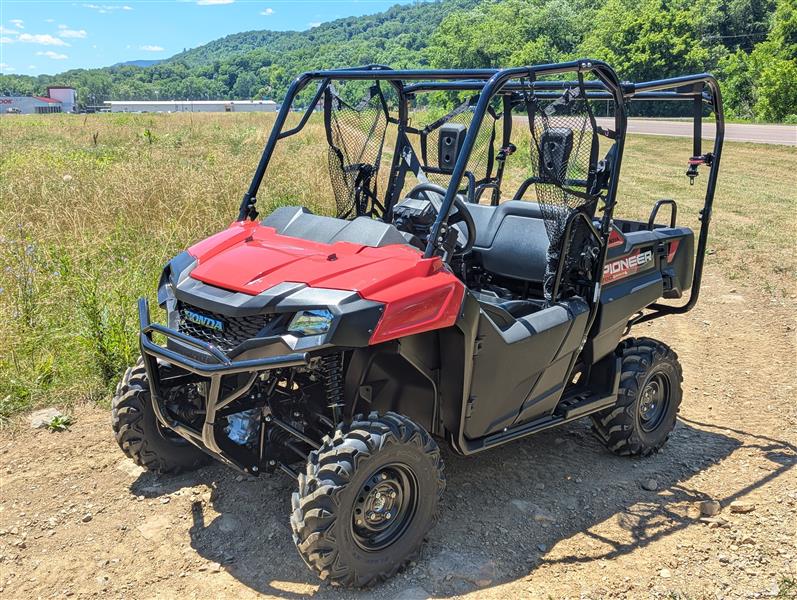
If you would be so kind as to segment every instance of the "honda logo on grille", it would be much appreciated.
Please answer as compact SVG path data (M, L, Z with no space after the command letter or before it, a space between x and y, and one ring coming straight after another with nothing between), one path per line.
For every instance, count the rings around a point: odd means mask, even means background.
M221 332L224 328L223 322L221 320L189 310L184 310L184 318L192 323Z

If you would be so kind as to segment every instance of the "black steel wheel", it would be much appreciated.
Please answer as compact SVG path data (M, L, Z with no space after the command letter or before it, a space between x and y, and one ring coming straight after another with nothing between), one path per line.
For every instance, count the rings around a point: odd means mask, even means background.
M394 463L381 468L371 477L365 481L357 495L356 505L352 519L352 532L355 542L365 551L376 551L384 549L403 535L416 513L418 502L418 483L414 473L406 464Z
M670 397L670 385L668 376L664 372L660 371L652 375L645 384L641 391L640 395L638 415L639 423L642 430L647 433L655 431L661 424L668 412Z
M427 533L435 519L438 503L445 486L442 461L438 446L425 430L406 417L393 413L382 415L373 413L366 418L359 416L347 427L338 428L333 437L326 437L320 449L310 454L306 473L299 476L299 490L293 494L291 524L294 540L302 558L321 578L340 585L365 587L388 578L416 557Z
M682 370L676 354L665 344L650 338L632 339L623 341L618 349L622 357L621 379L617 404L593 416L593 428L597 436L612 452L622 455L636 455L647 456L661 449L674 428L682 397Z

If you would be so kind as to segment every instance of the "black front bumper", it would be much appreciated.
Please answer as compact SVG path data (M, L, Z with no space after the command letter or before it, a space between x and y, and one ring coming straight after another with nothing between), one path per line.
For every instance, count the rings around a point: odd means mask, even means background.
M142 355L149 380L153 410L161 424L219 460L243 472L252 473L258 472L258 465L244 465L223 452L217 441L215 433L215 418L218 411L247 393L252 387L259 374L268 370L309 365L309 355L303 352L256 359L234 360L210 344L172 329L151 322L147 299L141 298L138 303L140 330L139 340ZM163 366L175 366L184 371L208 380L204 421L201 430L172 418L162 403L164 386ZM221 380L225 375L250 373L247 382L225 396L221 397ZM167 347L154 342L152 336L157 333L178 344ZM193 350L191 357L178 351L181 345ZM204 360L199 360L196 356L201 356Z

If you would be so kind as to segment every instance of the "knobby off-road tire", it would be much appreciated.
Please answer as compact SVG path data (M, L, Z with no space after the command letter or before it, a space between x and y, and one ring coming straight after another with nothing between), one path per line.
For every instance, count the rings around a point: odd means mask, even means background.
M682 369L675 352L665 344L650 338L634 338L623 341L620 348L622 358L621 377L617 405L596 414L592 418L595 433L608 449L619 455L632 456L647 456L657 452L663 447L675 425L682 397Z
M299 491L293 494L291 523L294 541L305 563L323 579L335 584L357 587L366 587L389 578L417 556L425 536L435 520L438 504L445 487L443 464L438 446L425 430L404 416L389 412L383 415L372 413L366 418L359 416L347 427L340 427L331 438L326 436L321 447L309 455L306 474L299 475Z
M112 427L116 440L123 452L137 464L149 470L161 473L174 473L195 469L207 463L209 458L205 453L173 433L164 429L159 425L151 403L148 378L141 357L138 362L126 371L116 390L112 403Z

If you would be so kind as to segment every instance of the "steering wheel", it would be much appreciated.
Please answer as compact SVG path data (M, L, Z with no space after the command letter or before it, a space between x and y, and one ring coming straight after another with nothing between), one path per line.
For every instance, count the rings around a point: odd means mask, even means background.
M454 196L454 206L456 210L451 213L448 222L448 226L453 226L463 222L466 230L467 239L464 244L457 243L458 248L454 251L453 255L460 256L469 252L472 248L476 239L476 228L472 216L469 211L464 200L460 194ZM434 199L427 197L439 214L443 198L445 197L446 189L439 185L427 182L417 185L409 191L407 197L415 199L420 199L420 195L425 192L430 192L439 196L439 199ZM457 228L458 232L462 232L461 228Z

